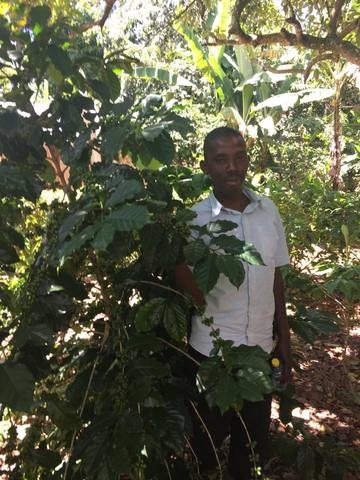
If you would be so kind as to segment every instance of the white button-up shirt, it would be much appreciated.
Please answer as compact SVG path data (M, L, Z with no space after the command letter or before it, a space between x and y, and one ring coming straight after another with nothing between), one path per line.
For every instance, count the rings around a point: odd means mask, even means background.
M204 317L213 317L213 328L219 328L221 338L233 341L235 346L242 344L249 345L258 345L268 352L272 350L273 322L275 306L273 290L275 267L289 264L289 257L282 223L277 208L271 200L244 189L245 193L251 201L242 212L223 207L213 194L191 208L198 214L191 224L202 226L212 221L223 220L229 220L237 224L237 228L227 233L235 236L239 239L253 244L263 259L265 266L250 265L244 262L245 278L239 289L232 285L225 275L220 274L217 284L205 297L206 307ZM195 316L192 320L192 328L190 340L191 346L201 353L208 356L213 346L212 342L213 337L209 336L211 328L202 322L203 317Z

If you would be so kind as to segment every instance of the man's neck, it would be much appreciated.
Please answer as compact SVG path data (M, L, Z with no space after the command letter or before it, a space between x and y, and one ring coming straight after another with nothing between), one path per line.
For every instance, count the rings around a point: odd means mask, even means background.
M247 205L251 203L251 201L245 193L244 193L242 188L237 191L225 194L214 189L214 194L217 199L222 205L223 207L238 211L243 212Z

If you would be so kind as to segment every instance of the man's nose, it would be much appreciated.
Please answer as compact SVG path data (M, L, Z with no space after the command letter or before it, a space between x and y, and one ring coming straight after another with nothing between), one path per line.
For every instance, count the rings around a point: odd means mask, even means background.
M238 159L233 158L229 158L228 161L227 166L229 171L237 171L242 170L241 166L237 160Z

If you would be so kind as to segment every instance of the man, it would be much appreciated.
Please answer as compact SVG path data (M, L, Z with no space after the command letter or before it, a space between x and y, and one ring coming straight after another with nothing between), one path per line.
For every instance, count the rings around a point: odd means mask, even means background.
M239 132L229 127L220 127L210 132L204 140L204 160L200 165L204 173L212 179L213 193L192 208L198 214L193 223L200 226L216 220L229 220L237 224L237 228L230 233L240 239L254 244L266 266L255 266L245 263L245 280L238 290L222 274L213 290L205 296L198 287L191 271L185 263L178 265L175 274L178 287L190 294L199 305L205 305L205 316L213 318L213 327L220 330L220 336L226 340L232 340L235 345L260 345L268 354L272 351L274 329L277 339L277 354L281 359L284 368L281 382L286 383L289 379L291 368L291 355L282 279L280 267L290 262L283 229L277 209L270 199L254 194L243 186L249 163L245 141ZM241 422L235 412L228 412L222 417L218 409L209 409L204 398L199 398L198 409L217 449L230 432L229 472L234 480L248 480L253 478L247 435ZM261 465L267 440L271 410L271 396L259 402L245 402L241 412ZM213 347L210 327L201 322L201 317L195 316L192 320L189 352L199 363L207 358ZM192 447L200 463L203 472L210 471L217 463L208 436L195 414ZM195 363L188 366L188 373L194 384L197 370Z

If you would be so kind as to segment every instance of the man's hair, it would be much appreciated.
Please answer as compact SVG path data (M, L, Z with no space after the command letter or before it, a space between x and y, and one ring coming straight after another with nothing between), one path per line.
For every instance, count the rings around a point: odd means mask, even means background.
M208 154L214 142L219 139L227 139L233 137L238 137L241 141L245 143L245 141L241 133L233 128L226 126L222 126L224 127L219 127L214 129L207 134L204 140L203 151L204 149L204 158L206 162Z

